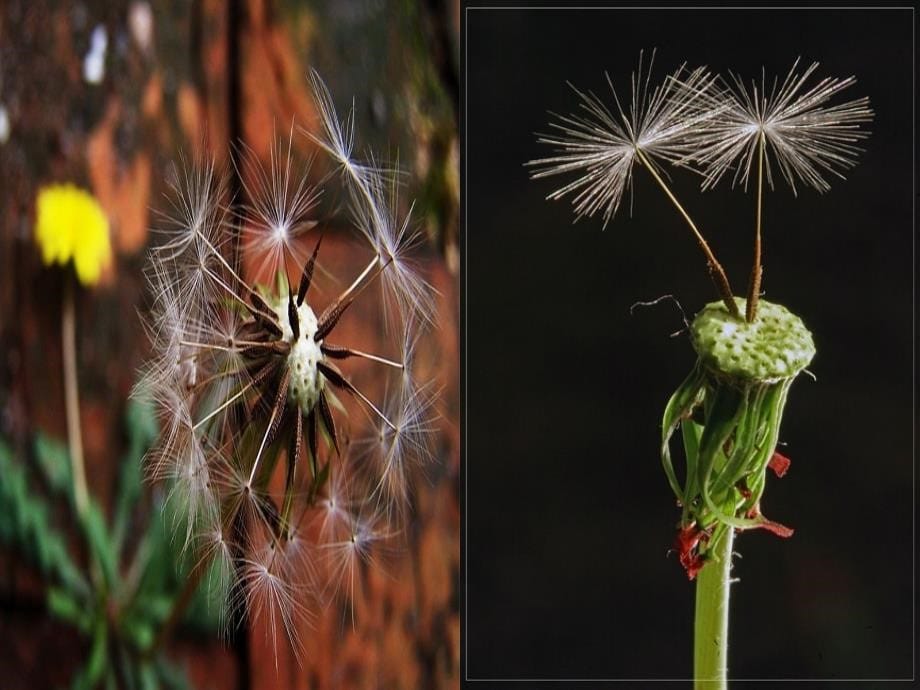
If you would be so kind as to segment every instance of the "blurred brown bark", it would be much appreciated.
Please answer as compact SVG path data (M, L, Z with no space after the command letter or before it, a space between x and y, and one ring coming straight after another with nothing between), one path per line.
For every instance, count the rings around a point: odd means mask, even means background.
M437 331L420 359L442 386L436 463L416 486L413 523L400 554L381 572L368 571L355 626L336 605L324 610L312 629L303 631L305 654L299 663L283 649L276 668L258 621L250 630L249 681L254 688L443 687L459 686L459 389L457 245L459 199L456 72L457 3L339 2L303 4L284 0L218 0L112 3L97 1L67 3L9 0L0 5L0 104L11 121L8 137L0 147L0 433L23 452L34 429L65 439L59 336L61 275L42 266L32 239L35 194L41 184L69 180L92 190L110 217L116 259L97 290L78 296L78 345L84 442L90 490L110 507L122 444L120 416L147 346L136 312L144 304L143 261L157 209L163 209L167 182L179 158L206 155L224 162L235 139L265 157L275 133L286 136L292 126L314 128L316 121L306 76L311 66L319 71L343 110L355 99L358 139L399 162L406 175L402 203L417 199L415 214L428 238L419 258L438 293ZM13 669L4 687L43 687L64 684L86 650L69 630L47 618L37 576L0 551L0 636L16 643L0 646L0 669ZM233 687L237 673L234 655L217 641L180 640L170 649L199 687ZM92 31L101 24L109 35L104 78L98 85L84 81L82 70ZM301 155L310 156L305 136L295 138ZM50 651L57 663L43 663Z

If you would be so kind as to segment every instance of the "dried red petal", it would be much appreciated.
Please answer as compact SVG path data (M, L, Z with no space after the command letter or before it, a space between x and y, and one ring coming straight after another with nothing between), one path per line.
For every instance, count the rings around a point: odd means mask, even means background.
M690 525L680 528L674 542L674 549L678 551L682 558L686 554L693 550L698 544L703 533L704 532L697 527L696 523L691 523Z
M778 478L782 478L788 470L791 464L791 460L778 452L774 451L774 452L768 464L768 466L775 474Z
M694 580L696 576L706 563L706 559L697 553L685 559L681 557L681 565L684 567L689 580Z
M746 517L749 519L757 520L758 524L752 526L745 529L764 529L780 537L785 538L791 537L794 533L794 529L768 519L761 514L759 504L754 506L747 512Z
M761 516L761 522L754 528L762 528L782 538L790 538L794 533L794 529L767 519Z
M705 565L706 559L698 553L697 549L701 541L707 541L710 536L708 532L699 528L694 522L687 526L679 529L674 542L674 548L678 553L680 563L685 570L689 579L693 580L701 568Z

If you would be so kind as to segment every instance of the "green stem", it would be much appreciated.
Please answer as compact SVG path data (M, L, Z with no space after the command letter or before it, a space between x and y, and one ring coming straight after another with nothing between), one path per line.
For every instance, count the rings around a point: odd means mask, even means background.
M729 528L712 550L713 561L701 569L697 577L696 608L695 615L694 684L695 690L725 690L727 686L728 623L731 558L734 530Z
M68 270L65 280L62 310L62 353L63 359L66 417L75 505L80 520L85 518L88 502L88 494L83 452L80 419L76 351L75 279Z

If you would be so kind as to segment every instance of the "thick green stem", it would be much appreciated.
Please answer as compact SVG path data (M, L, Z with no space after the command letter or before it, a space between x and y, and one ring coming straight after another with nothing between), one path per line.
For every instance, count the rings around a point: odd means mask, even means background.
M710 553L714 560L700 570L697 578L696 595L694 656L694 687L698 690L723 690L727 688L727 662L730 574L734 530L728 528Z

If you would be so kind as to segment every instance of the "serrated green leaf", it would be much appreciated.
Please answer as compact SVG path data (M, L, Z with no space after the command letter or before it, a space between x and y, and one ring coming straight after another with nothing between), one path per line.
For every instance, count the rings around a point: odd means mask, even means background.
M76 596L88 596L89 587L83 575L70 556L65 538L50 524L48 505L44 497L32 494L29 489L25 468L14 459L7 445L0 442L0 524L0 540L18 549L20 553L44 574Z

